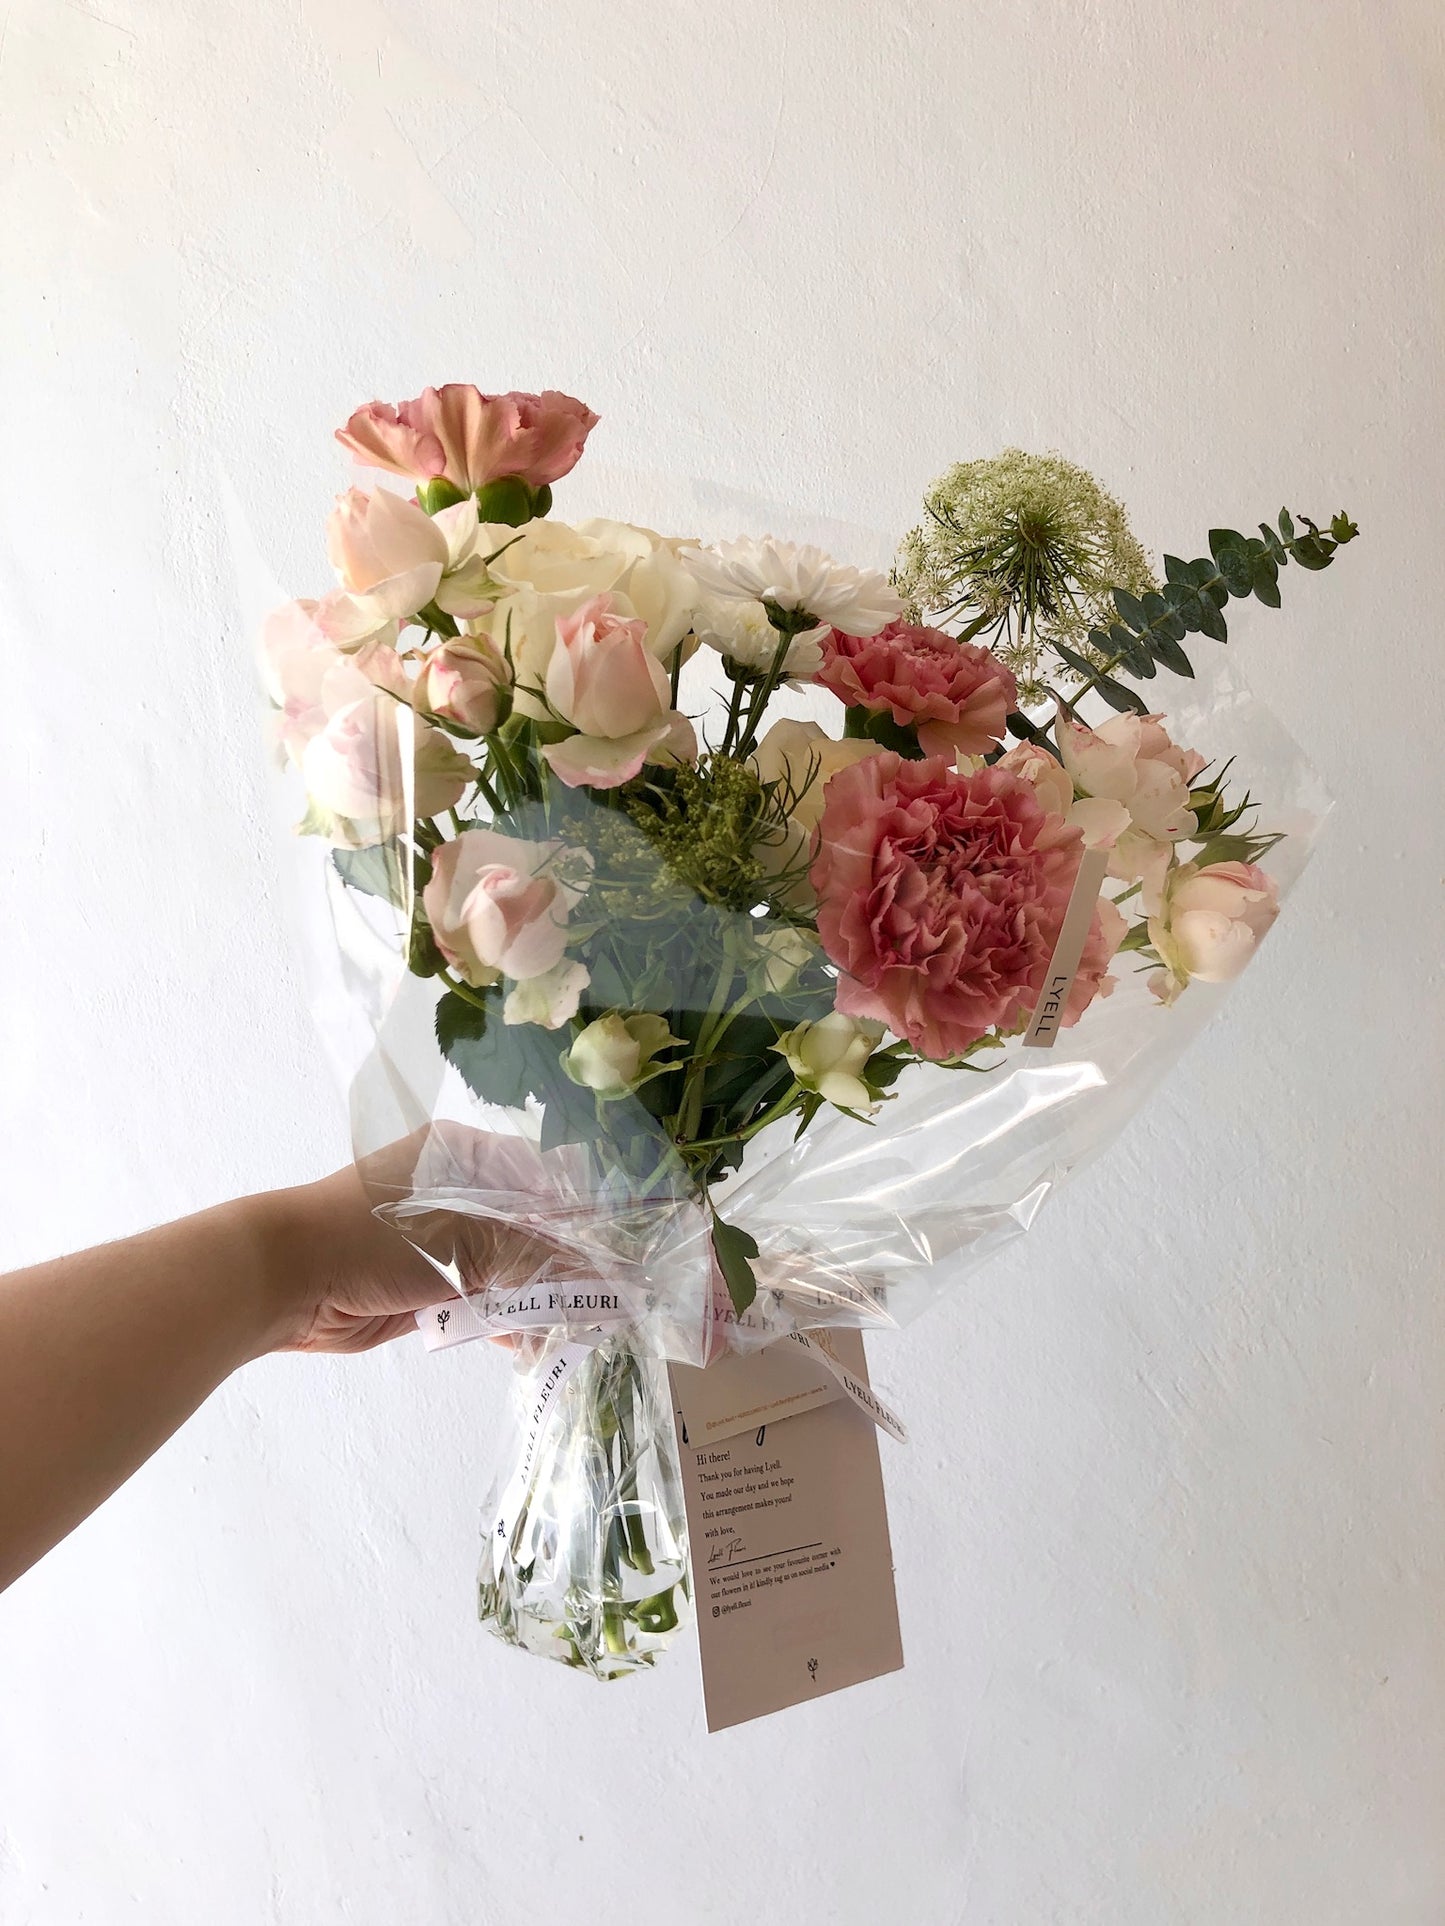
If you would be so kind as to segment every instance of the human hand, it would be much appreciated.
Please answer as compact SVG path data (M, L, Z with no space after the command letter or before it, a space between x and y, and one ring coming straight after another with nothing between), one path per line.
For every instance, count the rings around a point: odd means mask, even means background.
M414 1313L453 1294L450 1282L395 1229L372 1214L372 1198L354 1164L316 1182L276 1193L258 1201L269 1217L267 1272L274 1278L276 1311L266 1348L355 1354L416 1329Z

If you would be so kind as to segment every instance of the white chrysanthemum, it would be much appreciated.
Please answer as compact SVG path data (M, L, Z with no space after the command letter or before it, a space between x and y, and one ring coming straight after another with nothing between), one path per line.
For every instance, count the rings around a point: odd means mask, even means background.
M816 547L766 538L742 538L707 549L684 549L680 558L704 590L727 599L770 602L786 612L806 611L818 622L857 636L872 636L902 613L901 601L883 574L838 563Z
M708 595L703 597L693 616L693 631L699 641L712 647L737 668L762 675L772 667L781 637L770 621L761 602ZM823 665L822 639L827 629L819 627L799 632L789 640L783 666L784 677L795 680L811 679Z

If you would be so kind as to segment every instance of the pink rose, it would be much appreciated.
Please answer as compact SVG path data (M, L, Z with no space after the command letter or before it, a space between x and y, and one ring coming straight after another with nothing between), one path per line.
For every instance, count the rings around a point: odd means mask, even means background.
M1079 832L1042 808L1028 782L992 767L959 774L941 757L912 762L885 752L840 771L829 782L811 878L819 898L818 931L826 951L842 972L836 1006L848 1014L881 1020L931 1060L957 1056L995 1028L1009 1030L1036 1001L1076 876L1083 843Z
M615 787L637 775L648 756L696 754L696 744L687 720L672 709L668 674L647 645L647 622L617 613L608 593L591 598L573 613L556 619L556 641L546 670L545 689L550 708L579 733L542 750L554 772L567 786Z
M1201 755L1173 744L1159 716L1120 715L1094 730L1060 709L1056 733L1064 766L1082 796L1097 804L1110 803L1118 822L1109 833L1089 838L1111 849L1109 873L1119 880L1143 882L1146 901L1162 886L1175 842L1194 835L1198 823L1190 804L1189 784L1205 765Z
M582 891L568 886L557 872L559 845L528 842L488 829L468 829L436 849L432 857L432 874L423 893L423 904L436 942L448 964L473 986L486 987L505 975L518 982L547 976L562 964L566 947L568 912Z
M438 731L416 722L390 697L371 690L335 709L302 751L300 765L313 806L336 821L331 828L334 840L355 846L382 841L397 833L408 820L403 754L403 725L411 731L413 806L416 817L430 817L459 803L474 773L471 763Z
M317 624L318 603L300 599L270 612L263 623L261 643L262 672L268 694L278 710L277 738L292 762L299 765L306 746L339 708L368 695L374 686L385 689L402 700L410 700L410 689L403 666L389 637L377 637L350 654L337 647Z
M1037 743L1022 741L1009 750L996 766L1029 780L1045 810L1064 816L1082 831L1086 846L1112 849L1131 823L1128 809L1118 801L1076 795L1074 780L1058 759Z
M874 713L889 712L898 727L916 726L920 746L929 756L981 755L995 748L1005 733L1007 714L1017 706L1017 687L1012 673L987 650L936 629L894 621L869 638L831 631L824 641L824 664L816 679L850 707L862 707Z
M504 658L488 639L481 636L462 636L443 642L426 656L412 694L415 707L482 736L497 727L502 700L512 680Z
M1169 973L1159 991L1164 1001L1171 1003L1192 977L1208 982L1228 982L1239 975L1278 915L1279 900L1276 880L1256 864L1228 862L1201 867L1186 863L1172 872L1166 883L1161 913L1149 919L1149 937Z
M417 480L443 477L467 494L502 476L518 476L536 489L570 473L599 417L575 399L556 391L485 395L469 384L449 384L394 406L375 401L357 410L336 437L358 461Z
M1086 940L1079 967L1067 999L1061 1021L1063 1028L1074 1025L1096 997L1112 995L1116 981L1109 973L1110 966L1128 930L1128 920L1110 899L1101 896Z

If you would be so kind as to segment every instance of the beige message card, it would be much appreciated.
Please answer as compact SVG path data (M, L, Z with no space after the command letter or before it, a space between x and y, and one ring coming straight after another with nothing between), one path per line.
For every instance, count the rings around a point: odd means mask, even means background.
M704 1430L716 1399L703 1385L714 1372L674 1365L672 1377L690 1539L708 1729L714 1732L901 1668L903 1661L876 1427L851 1398L840 1396L724 1438ZM854 1376L867 1383L862 1338L857 1332L833 1333L833 1346ZM746 1369L773 1354L724 1361ZM783 1369L809 1368L803 1354L785 1360ZM735 1385L730 1404L755 1402ZM766 1397L779 1395L770 1366Z

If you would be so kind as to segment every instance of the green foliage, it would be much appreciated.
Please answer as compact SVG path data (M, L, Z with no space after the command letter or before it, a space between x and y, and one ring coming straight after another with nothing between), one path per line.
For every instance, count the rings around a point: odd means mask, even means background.
M669 879L706 902L738 910L751 909L763 891L756 847L775 833L771 801L758 776L741 761L715 754L694 765L682 764L660 777L629 785L626 798L627 813L662 859Z
M1281 510L1276 529L1261 523L1258 538L1223 528L1209 531L1210 557L1189 561L1166 555L1164 588L1139 597L1119 587L1113 590L1115 621L1090 630L1087 640L1103 667L1058 641L1051 646L1065 665L1084 677L1084 689L1094 688L1116 709L1148 713L1149 703L1114 679L1115 670L1138 680L1152 679L1160 666L1182 676L1193 676L1193 667L1181 643L1186 634L1198 633L1220 642L1227 641L1226 604L1252 595L1268 607L1280 607L1278 571L1291 560L1310 571L1327 568L1338 548L1357 537L1359 527L1344 513L1334 516L1327 532L1304 516L1304 533L1298 533L1288 510Z
M712 1240L718 1263L735 1309L740 1315L756 1300L757 1284L751 1261L759 1256L759 1248L755 1239L741 1228L728 1224L714 1213L712 1220Z
M399 908L405 905L403 856L397 842L384 842L359 849L336 848L332 852L333 864L343 883L355 891L382 899Z
M916 728L899 726L887 710L872 711L861 706L851 706L846 710L844 733L846 738L873 741L907 759L922 759L925 753L919 743Z

